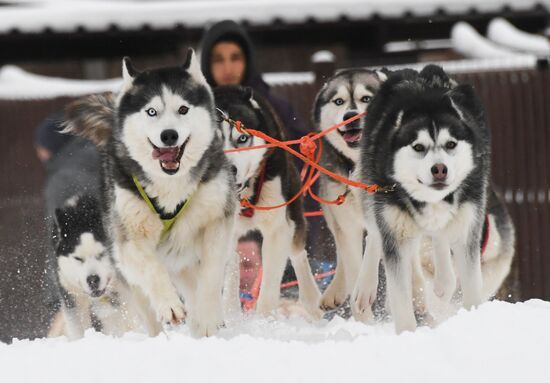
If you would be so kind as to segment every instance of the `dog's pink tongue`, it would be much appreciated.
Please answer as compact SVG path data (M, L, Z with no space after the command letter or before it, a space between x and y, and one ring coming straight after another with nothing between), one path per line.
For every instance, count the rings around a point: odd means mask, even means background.
M346 142L356 142L360 140L361 136L361 131L348 131L343 134L343 137Z
M157 160L166 161L176 161L179 150L176 146L171 148L155 148L152 153L152 155L153 159Z

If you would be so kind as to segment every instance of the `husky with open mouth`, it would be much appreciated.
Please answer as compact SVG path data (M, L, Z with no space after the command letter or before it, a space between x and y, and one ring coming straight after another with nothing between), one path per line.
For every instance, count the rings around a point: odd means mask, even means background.
M448 301L455 291L457 279L462 291L464 307L469 308L476 306L495 290L509 270L514 242L513 226L504 206L495 196L490 185L490 134L483 107L473 88L468 85L458 85L439 67L430 64L420 72L404 70L393 73L381 87L368 109L366 132L361 141L360 180L366 184L397 185L392 193L361 194L368 234L362 266L351 301L353 315L360 319L368 314L377 289L378 265L381 257L385 267L389 304L397 332L414 330L417 325L413 306L424 299L422 268L417 265L423 239L430 238L433 248L434 294ZM486 269L482 272L481 254L484 244L484 229L491 225L496 229L486 253Z
M332 309L342 304L351 293L360 267L365 226L360 203L354 193L348 192L347 186L324 175L320 179L319 195L324 199L333 200L342 195L348 196L342 205L323 205L323 212L329 228L333 235L336 244L337 262L336 275L323 294L321 306L326 309ZM386 77L385 73L363 69L344 70L328 80L316 97L313 110L313 118L316 129L321 131L366 111L371 100ZM359 158L360 149L359 144L364 130L365 118L362 117L326 135L323 140L324 144L321 165L333 172L345 177L352 176Z
M287 206L267 211L246 208L242 209L237 221L237 235L241 236L252 230L259 229L263 235L262 254L263 274L257 306L257 311L265 315L279 308L280 285L287 259L290 259L296 273L299 284L300 301L312 316L320 317L319 303L320 293L312 274L305 249L306 225L301 196ZM285 203L297 194L300 189L300 178L290 155L281 149L263 148L227 154L236 175L237 191L239 199L246 199L257 206L273 206ZM253 95L251 89L237 86L217 87L214 91L217 108L233 120L240 120L244 127L260 131L278 140L284 140L283 128L279 119L267 101L259 95ZM240 132L226 120L221 120L221 129L225 149L243 148L265 144L263 139Z
M115 101L101 96L93 96L73 103L67 110L68 130L92 139L104 152L103 177L105 187L109 236L112 236L114 257L121 272L129 282L142 290L161 323L179 324L186 319L194 336L208 336L214 334L223 323L222 304L222 292L226 263L234 252L234 226L236 209L234 177L223 151L223 144L218 132L212 92L200 70L195 54L190 50L185 64L177 67L137 71L127 57L123 61L123 86Z

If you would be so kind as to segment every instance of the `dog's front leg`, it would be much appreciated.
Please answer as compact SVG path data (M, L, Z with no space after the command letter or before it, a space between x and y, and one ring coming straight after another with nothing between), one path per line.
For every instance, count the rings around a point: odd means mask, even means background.
M89 307L80 307L79 303L74 295L64 290L62 297L63 299L63 304L62 308L64 319L64 330L65 334L69 340L75 340L83 337L85 328L85 324L83 324L83 319L85 316L89 316ZM81 312L83 310L87 311L85 313Z
M366 244L360 271L356 281L354 290L351 296L350 303L353 315L356 320L365 322L373 317L373 313L371 308L376 299L378 287L378 273L380 261L383 252L380 234L377 228L373 227L369 232L365 240Z
M215 223L213 221L204 231L202 242L202 251L199 259L195 299L190 311L190 327L194 336L209 336L214 335L223 324L223 308L222 295L226 266L231 256L235 256L235 247L233 241L234 237L233 228L233 217L229 217Z
M480 236L481 228L476 228L469 232L466 240L459 241L452 246L457 273L460 284L463 294L463 301L465 309L470 309L478 305L482 302L482 279L480 259Z
M115 244L114 249L114 255L124 276L128 282L140 288L149 300L151 305L157 316L157 319L163 323L179 324L185 319L186 313L183 303L179 297L166 269L156 255L154 245L148 241L134 239Z
M284 231L288 231L288 227L279 227L262 230L263 239L262 248L262 259L263 271L259 297L256 306L256 311L263 315L269 315L279 308L280 286L286 263L290 254L289 241L290 236Z
M392 233L388 232L383 235L384 262L387 279L387 288L391 312L394 320L396 331L398 333L405 331L414 331L416 328L416 320L413 307L412 264L413 257L417 256L419 250L421 237L411 238L404 238L398 241Z
M434 263L434 292L436 296L440 298L445 302L449 302L456 288L456 277L454 273L450 250L450 246L447 240L441 236L437 237L433 236L432 241L434 255L433 259Z
M346 205L338 206L325 205L323 209L325 219L328 226L335 239L337 261L336 266L335 275L330 283L323 293L320 305L323 309L333 309L343 304L347 297L348 293L346 286L346 280L342 249L338 241L340 240L341 236L334 234L341 229L337 222L335 209L339 208L344 209Z
M226 266L223 293L223 300L225 316L228 317L235 318L239 317L241 312L240 293L240 255L235 251L230 257ZM234 243L236 248L236 240L232 243ZM227 246L233 246L232 244Z

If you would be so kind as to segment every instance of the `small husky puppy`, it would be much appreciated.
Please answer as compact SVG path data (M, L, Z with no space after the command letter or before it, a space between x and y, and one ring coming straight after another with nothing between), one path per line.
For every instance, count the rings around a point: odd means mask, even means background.
M262 253L263 275L256 309L259 313L266 314L274 311L279 307L280 297L280 285L287 259L290 259L296 273L299 284L300 301L314 318L319 318L321 313L319 309L320 292L313 277L305 248L306 226L301 196L287 206L266 211L243 208L237 220L237 236L241 236L252 230L259 229L263 235ZM300 189L300 178L290 155L284 150L273 148L258 149L227 154L236 175L238 199L246 199L257 206L273 206L285 203L297 194ZM279 118L266 100L258 94L253 95L251 89L237 86L217 87L214 91L217 107L233 120L240 120L244 127L260 131L278 140L284 140L283 128ZM267 143L263 139L239 132L228 122L222 119L221 128L225 149L243 148Z
M187 318L192 334L199 336L213 335L224 322L222 311L222 293L226 263L234 253L235 245L234 226L236 211L234 176L223 152L223 142L219 136L212 92L201 71L194 52L190 49L185 64L177 67L137 71L127 57L123 61L123 86L115 101L104 96L92 96L74 103L67 109L68 131L88 137L97 144L103 154L103 177L107 215L107 229L113 243L113 253L118 267L128 282L141 289L161 323L179 324Z
M51 336L64 334L71 339L82 337L84 330L91 326L109 335L120 335L126 331L156 331L147 326L147 313L140 311L122 276L116 271L109 248L110 244L104 228L101 205L98 199L100 192L100 156L94 145L86 139L74 137L47 163L47 174L44 192L47 222L52 246L47 258L46 271L49 281L45 287L56 297L56 305L59 309L49 334ZM55 323L60 324L55 332Z
M137 310L134 300L122 278L118 275L108 251L108 241L102 223L100 207L95 197L88 195L77 196L67 200L65 206L55 209L53 241L53 245L57 259L57 269L62 307L61 311L64 321L64 333L70 340L82 337L85 329L92 327L106 334L119 336L128 331L134 331L143 328L140 315Z

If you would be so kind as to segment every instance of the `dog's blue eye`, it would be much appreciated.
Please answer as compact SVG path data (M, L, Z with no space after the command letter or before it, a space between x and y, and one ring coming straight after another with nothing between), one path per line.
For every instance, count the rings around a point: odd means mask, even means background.
M242 144L247 142L249 138L249 136L244 134L242 135L240 135L237 140L238 140L238 143Z
M334 104L338 106L342 105L344 104L344 100L342 98L338 98L334 100L333 99Z
M371 101L371 97L369 96L364 96L361 98L361 102L365 103L369 103Z
M79 257L73 257L74 259L82 263L84 262L84 259L83 259Z
M183 105L178 109L178 113L182 115L188 114L186 113L190 110L189 109L187 106Z
M157 115L157 111L153 108L148 108L146 111L147 115L153 117Z
M413 150L415 150L417 152L424 152L425 150L425 149L424 145L420 144L417 144L413 146Z
M445 146L446 146L447 149L452 149L456 148L457 144L457 143L452 141L448 141Z

